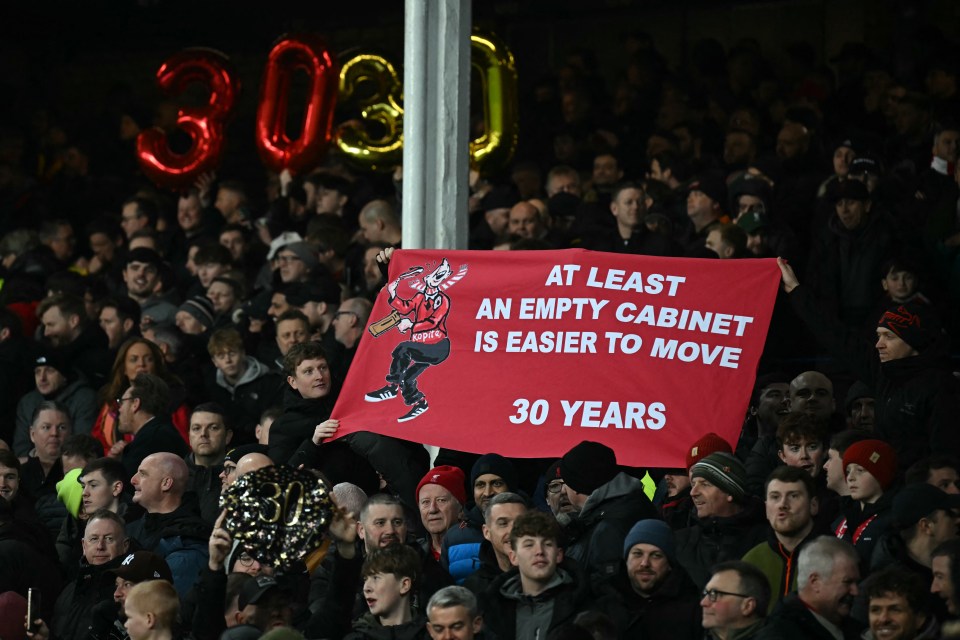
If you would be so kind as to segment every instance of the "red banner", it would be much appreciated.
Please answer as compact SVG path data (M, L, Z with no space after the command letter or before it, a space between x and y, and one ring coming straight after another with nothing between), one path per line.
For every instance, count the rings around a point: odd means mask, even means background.
M369 431L431 445L478 453L496 452L511 457L558 457L584 439L604 442L616 451L619 463L632 466L683 467L686 447L710 430L735 444L744 418L770 319L780 275L775 260L669 259L574 250L516 252L510 251L395 251L389 266L390 280L376 301L370 321L332 416L342 421L338 435Z

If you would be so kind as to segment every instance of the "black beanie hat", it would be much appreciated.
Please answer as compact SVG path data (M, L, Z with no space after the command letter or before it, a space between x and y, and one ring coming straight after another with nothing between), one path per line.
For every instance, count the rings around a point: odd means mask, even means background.
M470 483L471 491L474 484L479 476L487 474L492 474L501 478L506 484L509 491L517 492L518 488L517 474L514 466L511 461L496 453L491 453L482 456L475 462L471 470L470 477Z
M560 474L565 483L578 493L588 495L614 478L619 472L614 451L601 443L584 441L574 447L563 456L559 466Z
M940 327L938 319L932 308L925 304L909 302L892 306L887 309L878 321L878 326L888 329L917 351L922 351L933 343L939 337Z

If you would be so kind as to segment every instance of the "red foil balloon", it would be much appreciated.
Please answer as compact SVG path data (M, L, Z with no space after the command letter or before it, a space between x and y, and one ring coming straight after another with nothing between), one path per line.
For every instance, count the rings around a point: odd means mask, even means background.
M232 69L227 56L216 50L204 48L190 48L175 54L162 64L157 73L157 83L164 93L171 96L181 94L191 82L199 82L210 88L208 103L200 107L185 107L178 111L177 127L191 137L192 143L187 153L177 154L170 149L165 132L158 128L151 128L140 133L137 139L137 155L140 166L146 176L159 186L180 189L190 187L201 174L218 168L223 152L225 123L232 111L240 90L240 83Z
M295 174L311 169L319 163L330 140L339 79L336 65L322 38L310 35L282 37L270 52L264 74L256 120L256 141L263 163L276 173L286 169ZM296 71L304 71L308 77L308 95L305 115L300 136L292 140L287 134L287 116L291 80Z

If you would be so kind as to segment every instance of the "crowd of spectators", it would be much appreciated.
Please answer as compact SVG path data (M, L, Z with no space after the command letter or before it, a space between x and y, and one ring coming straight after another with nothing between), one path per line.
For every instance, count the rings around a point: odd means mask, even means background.
M708 423L675 470L619 467L615 450L585 440L556 460L519 460L447 450L432 459L421 444L361 432L329 442L340 424L329 416L370 317L392 251L401 246L400 170L391 175L359 172L335 153L304 175L268 174L257 184L211 173L176 195L145 182L133 158L135 136L150 124L133 101L118 98L105 110L111 127L92 145L91 129L45 107L0 131L0 596L0 637L20 638L31 590L30 640L318 638L798 638L906 640L959 634L960 389L949 338L957 327L960 296L960 58L943 38L924 43L930 54L906 65L851 42L826 66L806 44L788 47L782 69L771 65L755 41L696 43L689 68L669 66L647 34L634 33L624 39L624 66L611 86L588 50L571 52L555 76L521 86L521 134L515 163L487 176L471 172L469 246L481 250L587 249L670 258L778 259L783 279L754 392L738 442L725 442ZM279 572L225 530L219 496L240 477L278 464L323 472L339 509L329 529L333 544L321 562ZM152 124L174 131L166 103Z

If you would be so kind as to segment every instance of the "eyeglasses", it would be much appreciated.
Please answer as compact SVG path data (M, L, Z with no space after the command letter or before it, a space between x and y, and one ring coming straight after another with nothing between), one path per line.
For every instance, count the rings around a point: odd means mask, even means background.
M122 406L123 402L128 401L135 399L133 396L129 396L131 397L123 397L117 398L115 399L115 403L118 408Z
M246 567L250 567L254 563L255 559L247 553L244 552L239 556L238 561L242 566Z
M557 494L562 490L565 485L565 483L561 481L555 481L549 483L546 488L547 492L551 494Z
M722 596L731 596L745 598L752 597L747 595L713 589L703 589L702 596L707 598L711 603L715 603Z

